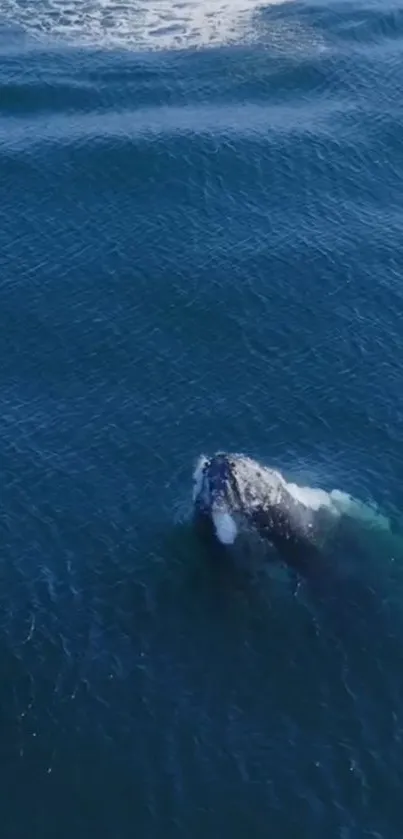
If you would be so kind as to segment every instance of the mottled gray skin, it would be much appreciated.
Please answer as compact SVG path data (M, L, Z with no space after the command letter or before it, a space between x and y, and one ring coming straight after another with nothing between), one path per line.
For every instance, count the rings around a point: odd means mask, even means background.
M228 513L236 524L237 532L236 542L244 532L258 534L260 538L275 546L280 556L288 565L305 574L318 569L321 564L320 555L320 515L300 502L288 491L286 482L280 473L266 467L243 455L219 453L210 458L201 458L194 474L195 487L193 496L195 522L200 532L218 540L213 518L213 510L218 509Z

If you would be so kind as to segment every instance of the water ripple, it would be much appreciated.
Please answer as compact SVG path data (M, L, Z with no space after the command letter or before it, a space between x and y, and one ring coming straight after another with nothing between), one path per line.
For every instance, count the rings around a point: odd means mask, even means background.
M239 41L248 36L252 27L254 13L263 5L261 0L210 0L202 3L198 0L187 0L171 3L166 0L148 1L130 3L125 0L106 1L98 0L93 3L83 3L78 0L66 0L62 3L41 1L33 6L21 0L1 0L0 9L3 19L19 27L32 36L46 36L74 43L110 47L134 47L138 49L180 49L192 47L203 47Z
M268 835L310 837L401 837L402 543L399 529L403 476L400 454L403 396L400 384L402 284L401 14L393 3L214 4L35 3L0 0L0 449L2 469L0 595L1 732L4 766L2 827L6 837L92 835L176 837ZM312 484L343 489L379 505L396 523L395 533L370 533L352 528L345 559L377 579L371 620L346 598L326 610L283 572L248 581L234 569L211 565L188 524L191 467L197 453L221 447L245 450Z

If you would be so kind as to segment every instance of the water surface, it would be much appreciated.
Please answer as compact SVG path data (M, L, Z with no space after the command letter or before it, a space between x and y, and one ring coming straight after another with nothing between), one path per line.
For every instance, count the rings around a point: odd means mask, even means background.
M0 628L2 783L2 828L5 837L187 837L401 838L402 549L400 514L403 482L401 357L403 156L401 151L403 16L397 4L381 2L244 4L62 2L0 0L0 438L2 474ZM366 612L352 602L336 612L295 591L280 573L253 581L210 564L188 525L192 466L197 455L220 448L243 451L282 470L291 481L343 492L377 508L390 520L393 533L356 521L340 551L374 595Z

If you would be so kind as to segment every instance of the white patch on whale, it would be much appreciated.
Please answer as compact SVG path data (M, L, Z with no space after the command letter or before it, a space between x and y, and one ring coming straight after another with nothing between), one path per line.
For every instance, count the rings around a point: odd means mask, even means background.
M212 513L212 517L217 537L223 545L229 545L234 543L238 532L237 526L232 516L225 507L219 506L213 506Z

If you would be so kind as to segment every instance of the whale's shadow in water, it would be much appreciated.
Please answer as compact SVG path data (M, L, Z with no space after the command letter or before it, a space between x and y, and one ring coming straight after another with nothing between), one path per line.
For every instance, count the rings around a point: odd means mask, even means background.
M366 695L370 684L369 704L390 707L390 699L403 689L403 599L403 540L399 538L401 555L396 556L396 573L394 581L388 572L384 573L384 560L391 548L389 534L364 527L361 523L347 517L340 520L337 530L318 554L304 559L304 572L290 566L274 547L261 544L257 550L249 544L239 545L237 553L218 543L211 534L200 534L189 528L186 539L198 544L197 560L187 582L200 592L200 580L207 606L206 620L211 620L211 602L224 609L228 618L232 613L231 599L242 597L246 608L257 627L255 641L259 646L261 633L281 632L278 640L280 656L284 655L284 641L289 647L291 658L295 653L296 645L295 632L299 637L298 643L311 646L313 655L320 636L343 677ZM392 539L393 547L396 554L396 539Z

